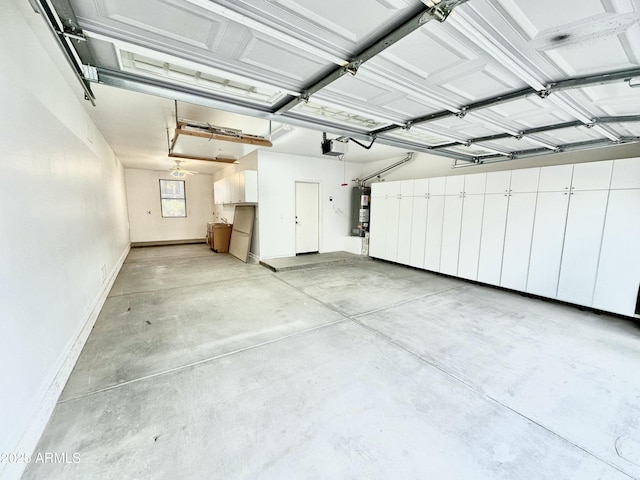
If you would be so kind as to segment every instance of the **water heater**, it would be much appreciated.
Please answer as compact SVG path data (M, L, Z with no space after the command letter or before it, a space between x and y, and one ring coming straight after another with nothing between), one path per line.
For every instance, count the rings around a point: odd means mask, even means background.
M364 237L369 230L370 197L371 191L370 187L361 186L357 186L352 188L351 203L351 226L350 235L355 236Z

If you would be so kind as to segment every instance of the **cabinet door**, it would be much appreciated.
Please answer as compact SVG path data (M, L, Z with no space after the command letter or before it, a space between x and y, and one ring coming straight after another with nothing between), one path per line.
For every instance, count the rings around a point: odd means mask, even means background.
M603 161L601 162L594 162L575 164L574 166L571 190L577 191L598 190L604 190L609 189L613 165L613 161Z
M429 193L429 179L418 179L414 181L414 190L413 195L417 197L424 196Z
M555 166L541 167L538 190L540 192L568 192L570 188L573 169L573 165L559 165Z
M602 191L587 191L575 192L570 198L557 298L564 301L586 306L591 306L596 276L608 194L606 190Z
M424 268L425 241L427 222L428 199L424 196L420 197L414 197L413 202L413 209L411 233L410 254L409 265L418 268Z
M625 159L614 160L611 184L611 189L636 189L640 188L640 158L631 158Z
M486 181L486 185L485 194L503 194L508 193L510 182L511 175L511 171L501 171L497 172L491 172L487 173Z
M400 193L402 197L413 196L414 194L414 180L406 180L400 182Z
M399 201L398 241L397 254L397 262L407 265L410 261L411 247L411 239L413 208L414 197L409 196L403 196Z
M385 182L386 184L386 192L387 198L392 197L394 197L401 194L402 181L391 181L389 182Z
M399 234L399 212L400 200L399 195L395 196L391 196L389 195L386 200L387 208L386 215L387 213L386 230L386 245L384 259L394 262L397 262Z
M500 286L514 290L525 291L526 287L536 202L536 193L515 193L509 197L507 219Z
M217 205L223 204L225 201L225 185L224 178L215 182L214 183L214 203Z
M462 218L463 199L462 195L446 195L444 202L444 211L442 231L442 240L440 266L440 272L450 275L457 275L458 267L458 258L460 243L461 222Z
M231 178L232 190L232 194L231 203L241 203L240 177L240 173L235 173Z
M478 173L476 174L471 174L465 175L464 186L464 190L465 194L470 195L474 195L479 194L481 195L485 193L486 179L486 173Z
M383 182L379 182L375 183L371 183L371 197L374 198L379 198L379 197L383 198L386 196L387 190L387 183Z
M484 195L467 195L464 199L460 239L460 245L458 269L458 276L468 279L477 280L479 258L484 204Z
M640 205L640 189L611 191L608 203L594 297L592 306L596 308L625 315L631 316L635 314L636 303L640 292L640 239L640 223L639 219Z
M478 281L494 285L499 285L501 276L503 252L508 204L509 197L504 193L499 194L490 194L485 196L480 247L480 252L478 266Z
M459 195L463 194L464 190L465 180L465 175L459 175L457 176L453 176L445 177L445 195Z
M527 292L534 294L552 298L556 298L560 269L569 198L567 191L557 191L555 192L539 192L537 200L527 284Z
M224 203L228 204L230 203L234 203L237 192L236 175L232 176L223 178L224 186Z
M427 225L425 239L425 259L424 268L430 270L438 272L440 269L440 258L442 239L442 233L444 210L444 196L430 196L428 203L427 216Z
M529 168L525 169L515 170L511 172L510 192L515 193L530 193L537 192L540 168Z
M385 197L372 197L370 204L370 223L369 246L369 256L377 258L384 258L386 253L387 221L387 203Z
M240 201L248 203L258 203L257 171L253 170L247 170L242 172L241 171L240 184Z
M445 194L446 177L437 177L429 179L429 194L432 196L436 195L437 196Z

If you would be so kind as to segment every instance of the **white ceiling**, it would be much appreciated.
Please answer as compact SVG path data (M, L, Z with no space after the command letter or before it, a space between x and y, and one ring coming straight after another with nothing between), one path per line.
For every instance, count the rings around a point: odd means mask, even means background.
M71 41L83 62L96 66L100 82L155 96L92 84L98 105L90 112L126 167L155 168L173 163L167 158L166 128L176 124L172 99L179 99L179 117L268 136L270 119L273 132L287 133L274 143L273 150L319 157L321 131L358 138L362 142L377 138L374 147L368 151L351 142L345 160L362 162L390 157L411 149L470 160L517 157L570 149L602 146L608 143L637 141L640 136L640 88L630 88L640 82L640 0L402 0L315 1L311 0L166 0L156 1L94 0L52 0L67 31L84 34L88 42ZM209 141L216 155L238 158L254 148ZM382 36L390 46L369 57L365 54ZM354 75L337 73L319 89L316 83L346 66L358 72ZM294 126L290 131L279 130L281 123ZM611 83L609 74L623 72ZM404 37L399 27L412 29ZM446 20L433 19L443 12ZM512 95L499 103L495 98ZM416 18L430 20L418 25ZM212 171L215 165L201 166Z
M170 138L174 137L175 125L175 105L173 100L97 84L92 87L96 97L96 107L88 107L88 111L94 122L125 167L156 170L167 170L175 165L174 159L168 157L167 128ZM252 145L183 136L179 137L175 151L213 157L240 158L258 149L322 158L321 148L322 132L300 127L289 127L273 121L272 126L273 147L256 147ZM180 102L178 106L178 118L207 122L213 125L242 130L244 133L269 137L269 121L262 119ZM374 145L370 151L351 143L344 159L351 162L368 162L394 157L407 151L383 145ZM183 159L182 167L202 173L214 173L228 164L188 159Z

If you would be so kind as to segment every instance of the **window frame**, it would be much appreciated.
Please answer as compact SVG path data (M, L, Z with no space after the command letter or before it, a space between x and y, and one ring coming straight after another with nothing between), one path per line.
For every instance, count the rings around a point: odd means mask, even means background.
M162 218L187 218L187 211L186 188L186 184L185 180L169 179L159 179L160 208ZM163 200L181 200L184 204L184 215L165 215L164 203ZM181 189L182 191L182 197L167 196L163 196L163 182L180 182L183 184Z

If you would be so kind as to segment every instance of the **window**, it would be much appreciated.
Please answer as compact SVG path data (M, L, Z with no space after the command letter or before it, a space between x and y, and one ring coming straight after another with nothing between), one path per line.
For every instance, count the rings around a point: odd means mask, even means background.
M186 207L185 184L184 180L160 180L160 193L162 217L186 217Z

